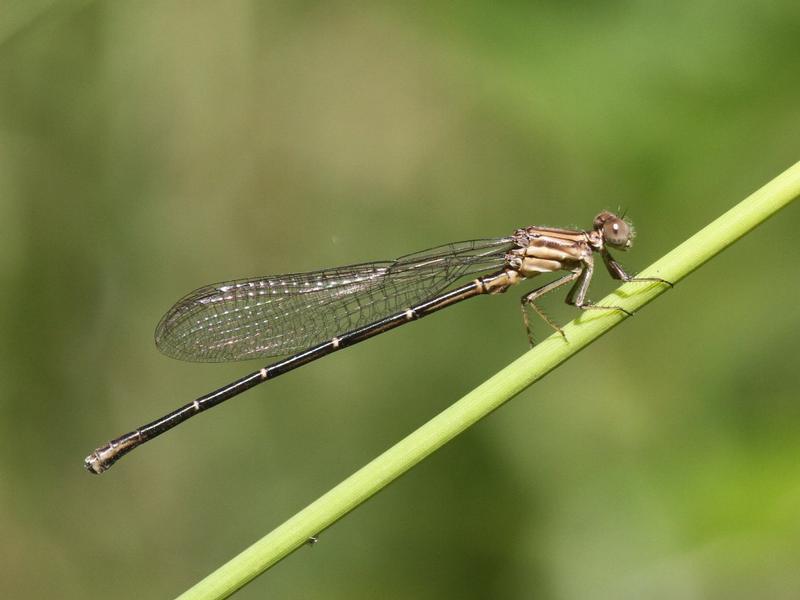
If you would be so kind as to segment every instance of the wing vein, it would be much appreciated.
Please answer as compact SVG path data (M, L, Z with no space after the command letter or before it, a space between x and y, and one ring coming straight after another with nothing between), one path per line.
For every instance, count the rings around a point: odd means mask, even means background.
M157 347L169 356L183 360L214 362L241 360L294 353L429 299L467 275L496 270L502 266L506 252L514 245L511 237L453 243L401 257L393 261L379 261L304 273L257 277L212 284L198 288L181 299L163 316L156 329L155 336Z

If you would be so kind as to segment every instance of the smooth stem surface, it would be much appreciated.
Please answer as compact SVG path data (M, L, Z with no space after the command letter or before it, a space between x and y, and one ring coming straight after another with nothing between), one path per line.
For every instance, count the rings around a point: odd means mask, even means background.
M586 311L564 328L567 340L556 334L545 340L348 478L187 591L179 598L190 599L225 598L351 511L450 440L506 402L623 320L626 315L617 311ZM641 273L641 277L658 277L676 283L792 201L800 195L800 163L797 163ZM633 313L669 288L659 283L626 283L601 301L600 305L617 305Z

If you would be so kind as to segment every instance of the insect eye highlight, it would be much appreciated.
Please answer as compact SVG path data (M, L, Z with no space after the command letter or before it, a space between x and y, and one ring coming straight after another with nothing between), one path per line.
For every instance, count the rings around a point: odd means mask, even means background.
M631 227L627 222L615 216L604 221L602 225L602 233L606 244L619 249L627 249L632 245L633 232Z

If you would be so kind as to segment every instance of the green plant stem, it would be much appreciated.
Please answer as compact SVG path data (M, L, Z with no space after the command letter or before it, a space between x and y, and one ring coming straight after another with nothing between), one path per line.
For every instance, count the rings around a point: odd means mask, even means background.
M563 328L566 339L557 334L551 336L369 463L184 593L182 599L225 598L351 511L443 445L509 400L626 318L621 311L587 311ZM676 283L785 206L800 195L800 163L797 163L642 272L640 277L657 277ZM598 304L619 306L633 313L670 288L665 283L625 283Z

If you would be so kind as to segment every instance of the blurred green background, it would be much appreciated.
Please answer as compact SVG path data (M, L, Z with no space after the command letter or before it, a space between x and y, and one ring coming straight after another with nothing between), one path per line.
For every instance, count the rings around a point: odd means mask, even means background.
M212 281L390 258L449 241L503 235L528 224L588 227L596 211L625 207L638 228L637 246L621 260L632 270L640 270L800 158L800 3L699 1L690 3L619 2L407 2L0 2L0 461L0 595L4 598L167 598L184 590L527 349L515 293L476 300L335 355L259 388L138 450L101 478L86 474L81 461L96 446L262 364L206 365L175 362L158 354L151 337L160 315L185 292ZM242 591L240 598L800 598L800 471L798 206L792 206L369 502ZM544 305L562 323L575 314L554 295ZM614 286L600 273L591 294L597 300Z

